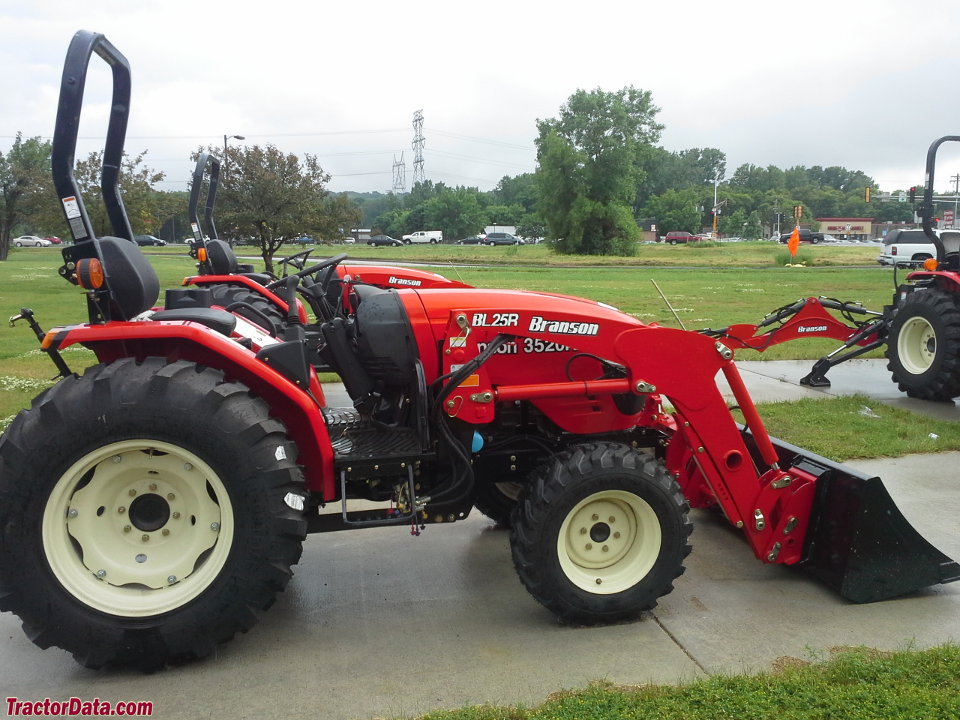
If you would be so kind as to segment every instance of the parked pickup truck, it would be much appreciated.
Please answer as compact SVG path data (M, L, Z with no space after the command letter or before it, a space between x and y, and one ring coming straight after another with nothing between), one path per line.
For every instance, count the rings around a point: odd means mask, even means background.
M418 243L432 243L430 244L442 243L443 239L442 231L436 230L438 231L417 231L411 234L402 236L402 239L405 244Z
M824 236L822 233L814 232L808 229L802 228L799 231L801 243L808 243L817 244L824 241ZM788 243L793 232L780 234L779 243Z
M895 265L899 266L920 267L926 259L935 257L936 253L934 245L930 242L922 229L894 229L887 233L883 240L881 252L877 259L879 264L889 266ZM935 231L934 231L946 245L956 246L960 241L960 231L954 230Z

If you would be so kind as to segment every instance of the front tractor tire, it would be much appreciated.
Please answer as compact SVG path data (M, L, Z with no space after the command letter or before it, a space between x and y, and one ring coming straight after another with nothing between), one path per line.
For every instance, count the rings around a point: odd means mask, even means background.
M287 494L302 492L303 478L295 463L296 449L265 404L239 383L226 381L221 372L186 362L149 358L140 364L129 358L91 368L81 377L69 376L35 400L32 409L19 413L0 442L0 608L20 615L26 633L39 647L61 646L87 667L126 666L147 670L208 655L216 645L251 627L287 583L299 558L307 524L286 502Z
M937 287L910 292L897 309L892 321L886 351L889 369L900 390L915 398L948 401L960 395L960 296Z
M511 541L514 564L523 584L533 597L567 623L590 625L631 619L655 606L658 598L673 590L673 580L684 572L683 560L691 552L688 540L692 527L688 517L689 508L680 488L660 461L630 447L615 443L592 443L578 446L553 458L538 469L512 520Z

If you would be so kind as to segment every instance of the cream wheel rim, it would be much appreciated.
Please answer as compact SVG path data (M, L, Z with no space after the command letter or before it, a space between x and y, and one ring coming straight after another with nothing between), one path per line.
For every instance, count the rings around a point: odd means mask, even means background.
M643 579L651 570L660 554L662 543L661 527L657 515L647 502L635 494L617 490L596 492L581 501L568 513L561 526L557 544L559 562L566 577L580 589L597 594L614 594L631 588Z
M898 339L897 348L900 360L905 370L914 375L919 375L929 370L933 363L937 351L936 334L931 324L923 317L915 316L906 321L902 327Z
M172 611L202 594L220 574L230 552L234 531L234 514L226 489L217 474L195 454L171 443L136 438L107 445L86 454L61 476L47 500L41 527L44 552L54 575L68 592L89 607L114 616L145 617Z

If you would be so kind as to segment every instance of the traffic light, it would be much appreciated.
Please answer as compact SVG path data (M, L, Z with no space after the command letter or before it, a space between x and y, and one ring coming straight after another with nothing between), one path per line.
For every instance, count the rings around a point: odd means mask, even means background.
M866 203L870 203L871 201L871 186L870 188L869 186L865 188L864 193L864 202Z
M912 186L909 191L909 202L911 203L915 203L916 199L917 186Z

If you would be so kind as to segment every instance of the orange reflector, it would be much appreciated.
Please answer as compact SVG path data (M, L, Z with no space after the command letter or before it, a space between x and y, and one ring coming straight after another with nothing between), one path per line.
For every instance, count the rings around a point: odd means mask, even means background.
M197 250L197 257L198 261L203 262L207 262L207 254L205 248L202 247Z
M937 259L933 258L927 258L923 263L924 269L928 271L936 271L938 267Z
M49 348L53 342L55 338L55 333L52 331L48 331L45 335L41 343L41 348L45 350Z
M480 379L478 374L471 374L461 383L460 383L459 387L478 387L480 383Z
M79 261L77 265L77 276L79 286L84 289L98 289L104 285L104 275L101 262L96 258L84 258Z

